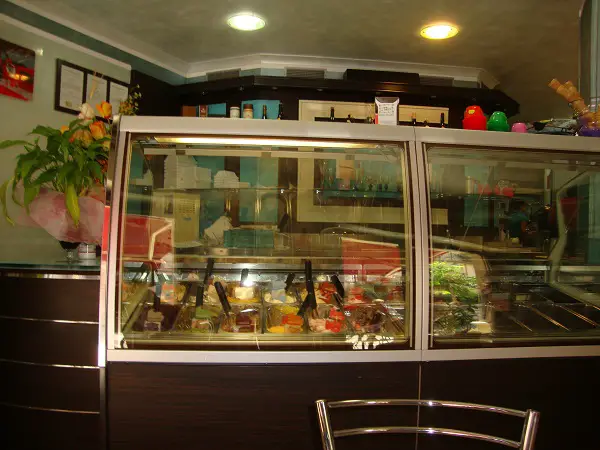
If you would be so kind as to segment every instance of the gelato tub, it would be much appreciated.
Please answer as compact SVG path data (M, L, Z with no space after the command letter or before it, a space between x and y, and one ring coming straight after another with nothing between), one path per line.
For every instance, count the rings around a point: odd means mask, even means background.
M387 319L387 317L384 309L378 305L351 305L346 307L346 309L350 314L350 322L354 331L361 333L380 333L384 327Z
M267 307L266 322L266 331L269 333L276 333L285 334L289 333L296 334L304 332L304 319L297 315L299 308L295 306L285 305L271 305Z
M259 303L261 296L260 287L256 285L250 286L243 286L238 282L231 282L227 284L226 289L228 301L231 303L241 303L245 304L254 303Z
M158 311L155 311L153 305L149 304L142 305L142 311L136 319L132 326L132 330L138 332L147 331L160 332L171 331L173 328L177 318L178 314L181 309L181 305L160 304Z
M252 304L232 304L230 314L221 314L220 331L230 333L248 333L257 334L261 333L261 310L260 306Z
M222 311L221 307L213 305L208 305L206 304L201 307L197 307L190 305L183 310L179 318L175 327L176 331L188 331L200 333L216 333L219 327L220 319Z
M347 331L347 325L346 318L343 311L332 305L321 305L323 304L317 306L317 310L313 310L308 313L308 320L309 330L313 333L341 333Z

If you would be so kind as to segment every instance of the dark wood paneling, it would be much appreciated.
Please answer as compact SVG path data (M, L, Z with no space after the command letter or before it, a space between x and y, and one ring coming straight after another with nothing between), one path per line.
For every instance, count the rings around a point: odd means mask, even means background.
M475 104L480 105L487 114L496 110L505 111L509 117L519 112L519 104L503 92L495 89L450 87L446 86L412 85L384 82L371 82L327 79L309 79L265 76L246 76L237 78L194 83L175 87L181 99L186 105L203 104L208 102L197 101L203 97L208 98L211 93L219 92L222 96L222 102L227 97L227 93L235 90L250 91L257 89L272 89L280 91L286 90L297 92L297 98L308 99L321 99L335 93L343 94L345 101L354 101L353 96L366 96L372 103L374 96L400 96L402 104L411 104L429 106L444 105L455 106L463 111L468 105Z
M542 359L463 361L431 362L422 364L422 399L442 399L471 402L500 406L523 410L534 409L541 413L536 450L560 450L564 449L595 450L599 449L600 435L596 405L600 404L600 391L595 387L600 377L600 358L554 358ZM518 440L521 423L512 418L505 418L492 414L458 413L452 410L421 409L421 424L462 429L497 434ZM437 437L421 436L419 440L419 448L426 450L449 449L480 450L497 448L479 442Z
M13 319L0 319L0 359L14 360L50 364L90 365L94 367L97 363L98 325L44 322Z
M99 373L97 369L83 369L29 365L0 362L0 371L2 375L3 387L0 391L0 402L26 406L83 411L99 411Z
M10 450L100 450L100 431L98 415L88 415L54 412L31 410L0 405L0 448Z
M386 397L415 398L418 394L418 363L325 364L299 365L260 365L242 366L143 364L111 363L108 368L109 418L109 437L111 450L138 448L146 449L187 448L193 444L200 448L255 449L263 450L267 448L293 450L321 449L314 403L318 399L379 398ZM333 424L339 428L367 421L372 425L390 423L391 417L404 423L416 424L416 410L406 408L393 414L388 410L334 411ZM414 436L375 438L382 447L393 442L414 449ZM339 443L340 450L365 448L363 439L349 439Z
M131 70L131 87L139 86L139 91L142 95L138 102L139 106L138 115L155 116L179 116L181 112L181 104L176 93L176 88L172 85L136 70Z
M0 302L0 316L23 317L47 319L52 319L84 321L98 321L99 280L83 280L0 277L0 289L2 293L2 302Z

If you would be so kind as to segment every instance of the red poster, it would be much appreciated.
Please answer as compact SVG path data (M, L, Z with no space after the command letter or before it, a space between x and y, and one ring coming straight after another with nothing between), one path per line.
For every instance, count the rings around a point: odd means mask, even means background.
M33 96L35 65L35 52L15 44L0 39L0 95L4 95L26 101L31 101Z

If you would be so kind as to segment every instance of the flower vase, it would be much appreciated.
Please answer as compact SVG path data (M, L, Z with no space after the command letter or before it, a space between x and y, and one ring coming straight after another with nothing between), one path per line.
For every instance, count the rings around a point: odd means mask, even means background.
M75 263L78 259L78 248L81 243L76 243L59 240L59 243L65 252L66 261L69 263Z

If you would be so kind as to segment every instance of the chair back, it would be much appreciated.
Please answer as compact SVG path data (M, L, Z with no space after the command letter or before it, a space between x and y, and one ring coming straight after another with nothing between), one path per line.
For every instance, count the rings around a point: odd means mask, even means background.
M449 401L398 399L375 399L371 400L355 400L333 401L320 400L316 401L316 405L323 447L323 450L335 450L335 439L350 436L380 434L403 434L408 433L417 434L440 435L479 440L521 450L533 450L539 421L539 412L532 410L523 411L486 405ZM412 426L399 426L371 427L333 430L330 417L330 409L365 407L373 407L375 406L408 406L453 408L499 414L518 417L523 419L524 423L520 441L516 441L500 437L475 432L444 428Z

